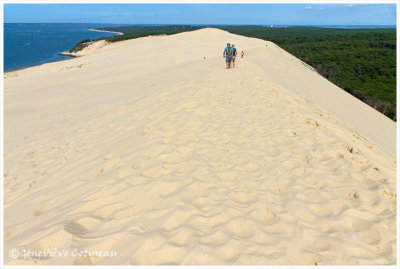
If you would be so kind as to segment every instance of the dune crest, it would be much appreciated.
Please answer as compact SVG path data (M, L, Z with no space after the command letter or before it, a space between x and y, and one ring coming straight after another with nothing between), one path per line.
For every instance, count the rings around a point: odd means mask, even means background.
M165 264L198 265L359 265L396 264L396 194L395 124L325 80L297 59L270 42L231 34L220 30L209 28L170 36L147 37L90 48L94 52L82 57L14 72L5 78L4 177L4 203L5 265L86 265L152 265ZM25 249L43 251L54 249L70 251L116 251L116 256L90 257L78 256L14 259L8 254L11 249ZM225 70L222 51L226 42L234 43L239 50L245 50L245 57L237 60L236 69Z

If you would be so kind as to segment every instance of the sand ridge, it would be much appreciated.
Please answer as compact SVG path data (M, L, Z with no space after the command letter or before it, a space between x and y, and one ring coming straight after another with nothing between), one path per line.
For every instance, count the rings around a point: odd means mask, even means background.
M289 82L279 80L278 74L289 67L285 65L265 66L259 59L274 57L276 62L290 61L270 43L234 35L216 29L206 29L172 36L146 38L105 46L93 54L67 61L24 70L5 80L5 147L4 204L5 264L47 265L87 264L150 265L161 264L208 265L371 265L396 263L396 165L393 158L381 147L316 103L288 87ZM115 250L116 257L79 257L11 259L7 253L11 248L42 250L54 249L77 250ZM236 69L225 70L221 48L227 40L246 50L245 59L238 59ZM165 58L154 55L154 49L164 45ZM286 70L288 79L294 74Z

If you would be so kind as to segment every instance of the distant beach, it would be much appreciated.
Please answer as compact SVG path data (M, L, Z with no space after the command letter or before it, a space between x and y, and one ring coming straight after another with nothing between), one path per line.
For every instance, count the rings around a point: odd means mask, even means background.
M72 48L80 41L86 39L94 40L104 37L111 37L119 34L105 31L92 31L88 29L108 27L108 24L24 24L6 23L4 26L4 71L7 72L29 67L35 66L50 62L54 62L69 59L70 57L58 55L63 52L68 51Z
M89 31L102 32L110 33L114 33L119 35L123 35L123 33L121 32L116 32L103 30L93 29L89 29Z

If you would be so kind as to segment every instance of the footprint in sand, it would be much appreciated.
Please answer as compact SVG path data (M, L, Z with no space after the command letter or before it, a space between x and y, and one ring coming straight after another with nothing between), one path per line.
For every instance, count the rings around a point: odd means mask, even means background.
M377 225L373 225L368 228L369 229L364 229L359 232L358 234L362 240L368 244L373 245L379 244L381 241L382 240L381 237L378 226Z
M257 229L251 221L241 218L237 218L230 221L225 225L228 232L232 235L236 237L245 238L252 237Z
M341 188L336 188L336 193L341 197L345 199L358 199L360 195L358 194L357 190L356 190L352 188L344 187L339 187Z
M340 147L353 154L360 154L360 153L359 149L356 148L352 146L345 144L341 144Z
M62 68L62 70L78 69L81 69L83 67L87 65L88 64L81 64L74 66L70 66Z
M149 132L153 130L153 127L148 126L147 128L146 126L144 130L143 128L142 134L145 135L149 133Z
M221 223L225 221L225 219L224 219L219 215L212 217L204 217L203 215L195 214L196 215L191 215L189 219L188 220L187 226L190 227L198 233L203 234L209 234L215 231Z
M354 231L360 231L369 229L372 225L373 223L367 220L360 219L351 217L345 217L343 220L346 226L347 226Z
M95 218L89 217L85 217L77 220L71 221L64 227L65 231L71 234L76 235L84 235L88 233L102 221L100 220Z
M383 202L379 196L378 197L374 197L374 198L370 200L369 205L370 210L376 214L380 215L389 213L390 210L388 205L386 204L388 203Z
M35 179L34 181L33 181L28 185L28 189L32 188L37 182Z
M322 217L326 217L330 216L334 213L334 209L330 203L327 203L323 204L310 204L308 207L308 208L311 212L317 216Z
M164 144L157 144L152 146L147 149L146 150L143 155L147 158L154 158L158 156L164 152L169 148L169 146Z
M242 252L242 246L238 241L234 240L231 240L224 245L216 249L215 252L217 255L219 257L226 261L227 263L231 263L236 259L239 257Z
M281 154L281 151L278 146L274 145L271 145L267 147L265 151L266 154L265 157L273 158L276 157ZM269 161L268 159L267 161Z
M336 159L329 159L327 160L322 162L323 165L330 171L336 171L337 169L342 167L342 163Z
M305 124L318 127L321 126L317 121L310 118L308 118L304 121L305 123Z
M247 190L249 191L233 191L231 192L231 196L232 200L240 204L247 205L252 203L256 201L257 199L257 195L253 193L254 192Z
M122 169L118 171L115 176L116 179L122 179L126 178L131 175L134 174L132 173L134 172L129 169Z
M184 181L183 183L180 179L179 181L175 181L162 183L162 187L160 188L159 195L163 198L167 197L167 196L171 195L179 190L184 186Z
M187 212L183 211L174 211L176 212L171 213L164 222L163 221L162 227L164 231L169 231L182 227L182 225L186 220L189 216Z
M181 161L185 158L186 155L180 152L169 152L171 153L166 153L159 156L159 158L162 162L167 163L177 163Z
M158 178L167 173L168 169L167 171L162 165L157 165L155 166L154 166L142 171L141 174L143 176L149 178Z
M354 160L352 163L351 163L353 167L357 169L358 171L362 171L367 169L371 167L372 165L373 164L369 161L365 159L360 159L362 158Z
M13 237L13 233L14 235L22 226L22 224L18 225L13 226L15 227L9 228L4 228L4 239L5 241Z
M254 162L249 162L243 166L245 170L246 169L249 173L250 171L250 173L255 172L261 169L261 167L258 163Z
M116 157L118 158L111 159L107 161L106 161L97 174L97 175L101 175L108 171L112 169L115 169L120 167L121 159L120 157Z
M256 209L252 211L251 216L258 221L264 224L272 224L279 220L276 213L272 210L267 207L264 208Z
M370 190L376 190L378 187L379 186L377 182L372 179L367 177L363 177L361 186L363 189Z
M188 245L192 238L193 234L193 233L191 230L184 227L181 227L183 228L179 228L172 236L170 236L168 240L172 243L177 245L180 246L184 246Z
M54 200L50 200L52 201L48 201L39 206L34 212L34 216L38 216L49 210L49 209L56 201Z
M218 176L221 180L226 181L234 181L238 180L238 173L233 171L223 171L225 172L221 172L217 173Z
M225 233L219 230L214 233L210 235L201 237L198 241L202 244L214 246L221 246L226 244L230 239L230 237Z
M120 209L121 209L122 203L120 202L116 203L114 203L112 204L106 205L95 211L92 215L95 218L104 220L109 217L113 213Z
M397 195L397 194L390 192L392 191L387 190L383 190L382 193L383 197L385 198L394 205L396 205Z
M145 238L143 243L141 243L140 247L136 249L132 258L131 259L130 264L133 265L138 265L155 264L148 258L152 258L147 254L152 253L154 253L154 251L161 248L166 244L166 240L164 237L157 235L153 236L150 236L146 238Z

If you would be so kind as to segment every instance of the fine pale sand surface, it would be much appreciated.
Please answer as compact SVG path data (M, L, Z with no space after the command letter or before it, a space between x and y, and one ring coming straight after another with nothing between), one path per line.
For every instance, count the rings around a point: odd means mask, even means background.
M216 29L204 29L170 36L147 37L111 44L98 42L85 49L82 57L5 74L4 109L4 171L4 257L6 265L66 265L70 264L133 265L179 264L184 265L361 265L396 264L396 200L395 123L327 81L308 66L271 42L235 35ZM236 69L226 70L222 52L227 42L234 43L239 51L245 50L245 58L237 58ZM11 258L8 252L14 248L23 251L66 251L65 257ZM76 255L85 250L117 252L113 257L96 255L89 257Z

